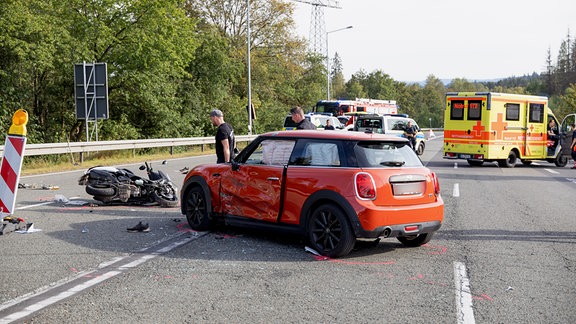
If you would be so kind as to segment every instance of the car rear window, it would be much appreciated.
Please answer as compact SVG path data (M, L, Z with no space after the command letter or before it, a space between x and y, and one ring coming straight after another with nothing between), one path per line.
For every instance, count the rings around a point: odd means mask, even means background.
M360 167L421 167L422 163L414 151L407 145L409 143L399 142L377 141L360 141L354 148L355 153Z

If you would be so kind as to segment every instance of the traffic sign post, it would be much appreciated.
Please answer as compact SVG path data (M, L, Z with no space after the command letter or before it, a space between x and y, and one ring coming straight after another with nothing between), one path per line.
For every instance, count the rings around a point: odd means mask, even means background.
M24 109L19 109L14 114L12 118L12 124L9 129L4 148L4 152L0 166L0 215L2 219L0 226L0 234L4 234L21 228L21 226L26 227L26 223L21 219L16 219L11 216L14 211L16 197L26 141L26 125L28 121L28 114Z

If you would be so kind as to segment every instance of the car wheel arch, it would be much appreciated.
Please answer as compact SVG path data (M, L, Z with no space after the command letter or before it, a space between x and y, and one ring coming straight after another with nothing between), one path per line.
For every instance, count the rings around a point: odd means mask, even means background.
M186 214L186 205L187 203L186 198L190 190L194 187L199 187L203 190L207 203L208 214L212 214L212 199L209 187L205 179L200 176L192 176L185 184L182 189L181 194L181 210L182 214Z
M356 236L362 231L361 225L354 209L347 200L347 199L338 193L330 190L321 190L314 193L307 198L302 207L300 217L300 226L306 233L308 220L315 208L326 203L333 203L342 209L348 218L351 225Z

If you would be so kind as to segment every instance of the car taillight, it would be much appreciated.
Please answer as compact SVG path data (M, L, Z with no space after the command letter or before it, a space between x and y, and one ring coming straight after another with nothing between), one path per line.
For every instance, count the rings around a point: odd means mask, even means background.
M355 176L355 187L357 196L361 199L372 200L376 198L376 188L374 180L370 174L366 173L357 173Z
M434 172L431 172L431 176L434 187L435 196L440 194L440 187L438 179Z

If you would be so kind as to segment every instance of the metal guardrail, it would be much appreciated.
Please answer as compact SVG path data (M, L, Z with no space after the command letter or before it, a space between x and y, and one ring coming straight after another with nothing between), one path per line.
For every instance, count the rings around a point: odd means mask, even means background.
M208 145L215 144L215 137L210 137L178 138L156 139L126 140L112 141L71 142L67 143L54 143L32 144L27 144L24 152L24 156L31 156L55 154L85 153L103 151L124 150L145 148L162 147L169 147L202 145ZM250 142L258 136L256 135L241 135L236 137L236 142ZM3 155L4 145L0 145L0 155ZM433 128L432 131L443 131L443 128ZM423 127L422 131L426 133L431 129Z
M160 139L125 140L113 141L70 142L68 143L54 143L32 144L27 144L24 151L24 156L30 156L56 154L85 153L102 151L123 150L144 148L163 147L191 146L198 145L206 145L215 144L215 137L180 138ZM257 135L243 135L235 137L237 142L247 142L251 141L257 137ZM0 153L4 152L4 144L0 148Z

